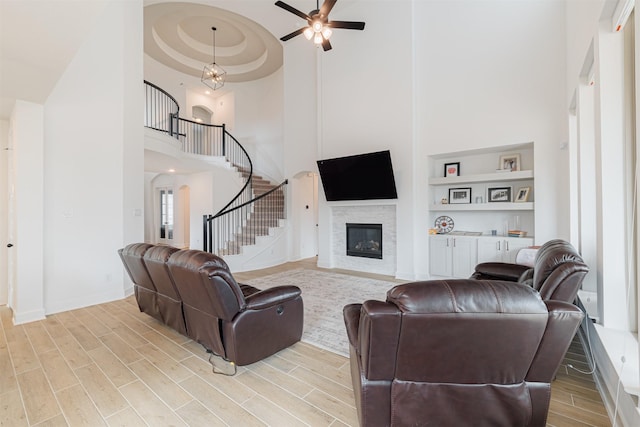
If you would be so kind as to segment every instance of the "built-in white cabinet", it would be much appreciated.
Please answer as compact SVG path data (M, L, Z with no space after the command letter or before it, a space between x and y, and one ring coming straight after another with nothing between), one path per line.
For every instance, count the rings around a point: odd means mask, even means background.
M460 278L468 278L473 272L476 264L477 256L477 238L473 237L460 236L432 235L430 238L430 270L432 276L436 276Z
M519 250L526 247L533 246L533 238L522 238L491 236L461 236L444 234L429 236L429 254L430 276L448 278L468 278L472 275L477 264L485 262L502 262L515 263L516 256Z
M499 262L514 263L519 249L533 245L533 238L510 238L487 236L478 237L477 244L477 263L490 262Z

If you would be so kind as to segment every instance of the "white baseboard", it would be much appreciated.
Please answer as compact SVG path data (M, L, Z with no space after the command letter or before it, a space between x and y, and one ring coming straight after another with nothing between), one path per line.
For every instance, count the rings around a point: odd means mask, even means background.
M31 322L36 321L42 320L46 318L44 309L35 310L24 312L13 312L13 321L14 325L18 325Z

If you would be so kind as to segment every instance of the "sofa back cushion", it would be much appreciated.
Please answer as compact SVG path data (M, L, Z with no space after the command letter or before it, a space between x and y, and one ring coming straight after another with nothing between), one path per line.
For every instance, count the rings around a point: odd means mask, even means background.
M397 306L402 313L401 327L397 342L397 354L394 377L398 380L437 383L477 384L516 384L524 381L545 331L548 315L546 307L537 292L527 286L510 282L467 280L433 280L399 285L388 291L387 301Z
M243 309L246 305L240 286L235 281L223 259L213 254L197 250L182 250L173 254L169 259L167 264L184 303L201 311L226 321L231 321L236 314Z
M143 243L134 243L126 246L118 251L125 268L131 279L136 285L141 286L151 291L156 292L156 289L145 265L143 261L143 257L148 250L154 247L154 245Z
M567 302L573 302L589 269L575 248L569 243L560 239L556 239L547 242L541 247L536 256L532 285L534 289L539 291L543 300L559 300Z
M144 263L152 280L155 285L158 292L175 300L181 300L168 269L167 262L171 255L179 250L178 248L167 246L154 246L147 251L143 258Z

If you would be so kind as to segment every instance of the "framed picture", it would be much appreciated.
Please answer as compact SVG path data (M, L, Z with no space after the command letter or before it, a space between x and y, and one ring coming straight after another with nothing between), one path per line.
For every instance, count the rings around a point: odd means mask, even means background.
M471 203L471 188L450 188L449 191L449 204L460 204Z
M518 171L520 170L520 162L521 164L520 154L511 154L507 155L501 155L500 160L499 169L503 170Z
M511 197L512 187L496 187L494 188L488 188L488 194L487 198L488 202L511 202Z
M460 162L456 162L454 163L445 163L444 166L444 177L456 176L460 176Z
M523 187L518 190L518 191L516 195L515 202L527 202L531 188L529 187Z

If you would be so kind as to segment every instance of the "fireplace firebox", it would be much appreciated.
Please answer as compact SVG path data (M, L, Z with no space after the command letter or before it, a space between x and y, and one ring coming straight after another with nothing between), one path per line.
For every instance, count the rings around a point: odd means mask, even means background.
M352 256L379 259L383 259L382 244L382 224L374 224L346 223L346 255Z

